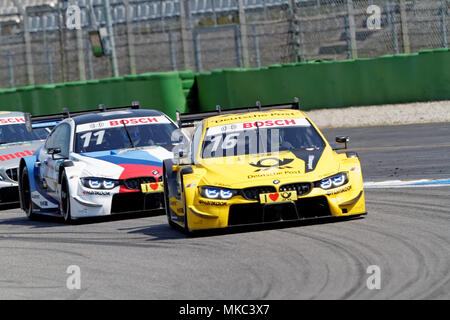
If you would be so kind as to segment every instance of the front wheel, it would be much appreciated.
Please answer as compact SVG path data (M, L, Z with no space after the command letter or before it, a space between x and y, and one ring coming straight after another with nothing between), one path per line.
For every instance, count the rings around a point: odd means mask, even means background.
M68 183L66 175L64 174L62 179L61 186L61 213L66 223L70 223L72 220L71 214L70 197L70 192Z
M193 235L193 231L189 228L188 223L188 214L187 210L185 194L183 177L181 174L180 183L180 187L181 197L183 205L184 213L184 233L187 235L191 236Z
M163 171L163 175L164 195L164 200L165 210L167 218L168 224L173 228L177 227L176 226L175 222L172 221L170 209L170 203L169 196L170 198L168 182L169 180L169 175L167 171L168 170L166 166L164 164Z
M31 197L31 192L29 179L27 169L25 166L22 170L21 181L21 187L20 189L22 202L22 206L28 218L31 220L35 219L36 215L33 211L33 209Z

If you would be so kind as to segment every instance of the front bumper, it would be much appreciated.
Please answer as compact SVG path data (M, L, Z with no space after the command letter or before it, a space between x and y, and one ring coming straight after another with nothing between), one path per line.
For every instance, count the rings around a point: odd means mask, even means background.
M0 187L0 205L7 204L12 204L19 203L19 195L18 186L7 186L3 187Z
M137 192L117 193L108 192L104 194L92 195L81 195L73 196L71 200L71 211L72 217L77 218L103 216L118 214L141 212L163 209L163 192L146 193Z
M73 218L78 218L102 216L106 216L118 214L141 212L162 209L164 203L163 192L156 190L144 194L140 189L134 189L126 188L122 183L111 189L93 189L85 187L80 179L77 179L76 176L69 175L68 181L71 195L71 214Z
M306 196L301 196L295 201L265 204L262 204L257 201L250 201L238 198L226 201L209 201L202 198L197 198L192 205L187 205L189 226L190 230L211 229L243 225L260 224L287 221L291 221L335 217L362 215L366 213L364 192L362 188L356 189L350 186L346 186L328 193L323 190L314 190Z
M163 192L148 193L146 194L139 192L133 192L129 193L119 193L114 195L112 200L111 209L111 214L125 213L132 212L147 211L154 210L163 209L164 199Z

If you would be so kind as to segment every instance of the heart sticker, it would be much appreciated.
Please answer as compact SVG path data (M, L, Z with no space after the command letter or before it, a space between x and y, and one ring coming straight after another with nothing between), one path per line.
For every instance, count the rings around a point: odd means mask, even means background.
M150 184L150 186L152 190L156 190L158 188L158 184L156 183L152 184Z
M269 198L273 201L276 201L278 199L279 195L278 193L273 193L275 194L269 194Z

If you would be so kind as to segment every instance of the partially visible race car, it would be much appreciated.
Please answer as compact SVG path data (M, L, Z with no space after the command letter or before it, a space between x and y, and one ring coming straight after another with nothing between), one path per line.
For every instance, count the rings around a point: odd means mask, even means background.
M359 159L355 152L339 152L331 147L323 135L306 114L299 110L299 102L288 104L250 107L193 114L177 114L180 129L194 126L191 147L175 151L176 158L164 160L165 204L168 221L171 226L183 228L187 234L197 230L221 228L240 225L271 223L283 221L350 216L354 217L366 214L362 174ZM345 149L349 140L347 136L336 137L336 142L345 143Z
M166 115L158 111L139 109L139 104L134 106L86 111L71 114L67 113L56 115L29 117L29 126L34 127L54 121L59 122L50 133L44 145L31 156L21 159L19 173L20 199L21 207L30 219L37 214L62 216L66 222L71 219L159 209L163 207L162 164L164 159L172 158L172 134L178 126Z
M25 122L24 113L18 112L0 111L0 205L19 203L18 182L17 184L19 162L21 158L31 155L42 145L49 131L45 128L35 129L30 132L26 129Z

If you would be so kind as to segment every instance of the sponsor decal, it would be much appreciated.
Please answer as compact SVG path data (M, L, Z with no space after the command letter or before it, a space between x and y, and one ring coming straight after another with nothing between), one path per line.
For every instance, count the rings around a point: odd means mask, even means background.
M103 196L107 196L111 195L111 193L107 191L95 191L87 190L82 192L84 196L85 195L90 195Z
M253 128L260 127L258 128L267 127L275 127L296 126L309 126L309 124L306 120L305 118L300 118L296 119L288 119L264 120L260 121L250 122L243 123L243 127L244 129Z
M294 150L290 151L295 155L296 158L300 159L305 162L305 172L309 172L315 169L316 166L322 154L324 149L322 148L318 148L320 149L312 150Z
M247 121L250 119L254 120L255 119L259 119L264 118L264 119L290 116L294 117L299 115L295 112L277 111L271 111L273 112L269 112L262 114L248 114L232 115L212 121L215 123L220 123L238 120ZM286 105L287 108L290 108L290 105Z
M0 125L4 125L21 123L25 123L25 118L23 117L9 117L5 118L0 118Z
M288 118L286 119L273 119L236 123L218 126L208 128L207 135L210 136L225 133L236 132L245 130L249 129L264 128L276 128L280 127L303 126L311 126L306 118Z
M286 192L272 193L260 194L260 202L263 203L271 203L280 202L295 201L298 199L296 191L284 191Z
M307 164L308 170L313 170L313 168L314 160L315 156L311 154L311 155L308 156L308 160Z
M141 184L141 189L142 193L161 192L165 191L164 190L164 187L162 182L157 182L153 183L147 183Z
M35 150L24 150L26 151L17 152L13 154L12 153L10 154L0 155L0 161L6 161L11 160L16 158L20 158L28 156L33 155L34 151Z
M100 129L104 129L118 127L125 125L128 126L143 125L154 124L171 123L166 117L162 116L155 116L153 117L137 117L121 119L108 120L97 122L82 124L78 125L76 131L77 133L96 130Z
M271 157L272 158L267 158L259 160L257 163L249 163L250 165L261 169L254 170L256 171L254 172L258 172L262 170L268 170L274 167L278 167L280 169L292 168L286 165L290 163L295 160L293 159L285 159L281 160L277 158Z
M247 178L250 179L265 177L275 176L290 175L297 175L302 174L304 173L300 170L285 170L281 171L273 172L248 175Z
M333 195L337 194L351 190L351 185L347 186L342 188L336 189L326 193L328 195Z
M227 205L227 202L216 201L208 200L204 200L200 199L199 202L199 204L207 205L218 206L223 206Z

